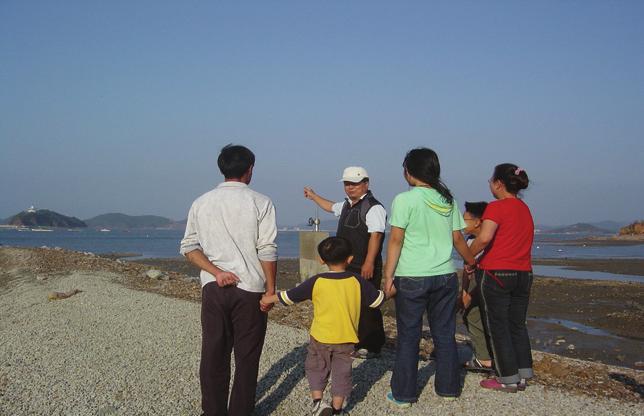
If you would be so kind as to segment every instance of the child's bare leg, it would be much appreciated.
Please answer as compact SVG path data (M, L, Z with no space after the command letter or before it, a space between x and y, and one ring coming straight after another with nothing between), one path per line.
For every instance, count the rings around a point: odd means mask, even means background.
M317 400L321 400L323 397L323 391L319 390L312 390L311 392L311 396L314 401Z
M346 397L340 396L333 396L332 399L332 406L334 410L342 410L345 398Z

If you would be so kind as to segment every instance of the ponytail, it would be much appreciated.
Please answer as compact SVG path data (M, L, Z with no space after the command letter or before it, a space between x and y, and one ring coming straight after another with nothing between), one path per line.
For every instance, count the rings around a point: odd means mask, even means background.
M430 149L421 147L410 150L406 155L403 164L409 174L421 181L429 185L439 193L447 203L452 204L453 200L452 193L440 178L440 164L437 153Z

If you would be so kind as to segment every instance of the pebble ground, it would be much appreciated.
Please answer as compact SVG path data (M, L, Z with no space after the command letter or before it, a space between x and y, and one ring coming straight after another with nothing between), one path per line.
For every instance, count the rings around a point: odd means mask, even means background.
M200 343L199 304L129 289L117 283L115 275L103 272L79 273L39 281L33 274L5 279L0 289L0 415L200 415L200 399L198 375ZM393 354L389 352L379 359L354 362L354 391L346 407L351 415L489 415L632 415L644 413L644 408L638 403L593 399L535 385L523 393L510 394L485 391L478 387L480 376L471 374L466 375L462 397L449 403L433 393L433 364L421 362L419 375L422 392L417 403L407 410L396 409L384 400L389 384ZM305 331L270 322L260 368L256 415L305 415L309 406L307 385L303 366L308 336ZM67 291L80 288L81 293L64 300L48 301L47 294L53 291Z

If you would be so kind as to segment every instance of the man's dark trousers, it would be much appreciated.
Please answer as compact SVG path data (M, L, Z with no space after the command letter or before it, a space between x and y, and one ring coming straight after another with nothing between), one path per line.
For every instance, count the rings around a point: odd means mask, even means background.
M202 290L202 309L201 313L202 329L202 347L200 371L200 377L202 397L202 408L206 416L248 416L254 411L259 362L267 326L267 314L260 311L259 304L262 294L245 291L234 286L220 288L215 281L205 285ZM231 353L234 349L235 367L234 383L229 396Z
M359 343L354 347L357 349L367 349L369 352L376 353L380 352L386 340L385 336L382 313L379 308L371 308L367 305L361 304L360 319L359 321L358 332ZM382 268L375 268L372 279L367 280L378 290L381 290ZM360 268L348 266L347 270L353 273L360 274Z

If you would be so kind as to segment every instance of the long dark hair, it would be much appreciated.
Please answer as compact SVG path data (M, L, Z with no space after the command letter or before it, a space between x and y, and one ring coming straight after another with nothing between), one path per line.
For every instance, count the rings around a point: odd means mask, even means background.
M498 165L495 167L492 179L501 181L505 186L506 190L512 194L517 195L522 190L527 188L529 184L529 179L525 170L512 163L504 163Z
M440 163L437 155L432 149L421 147L410 150L406 155L403 164L403 166L410 175L429 185L433 188L450 204L453 202L453 197L450 191L440 178Z

